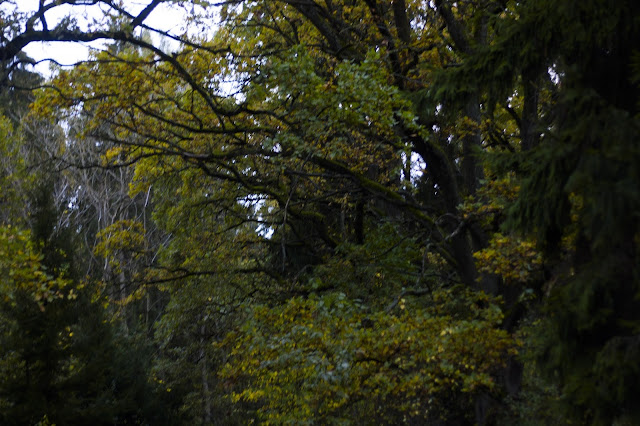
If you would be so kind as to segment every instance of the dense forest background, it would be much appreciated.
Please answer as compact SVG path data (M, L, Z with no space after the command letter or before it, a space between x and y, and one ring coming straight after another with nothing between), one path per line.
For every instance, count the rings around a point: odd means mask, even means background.
M0 425L352 424L478 425L640 424L640 2L633 0L306 0L150 1L134 14L128 2L113 0L40 0L38 10L22 12L17 1L2 0L0 14ZM72 67L52 66L50 77L38 75L22 49L37 41L85 42L104 39L106 48ZM148 16L163 3L187 11L183 34L168 33L147 24ZM51 14L62 8L67 16L54 20Z

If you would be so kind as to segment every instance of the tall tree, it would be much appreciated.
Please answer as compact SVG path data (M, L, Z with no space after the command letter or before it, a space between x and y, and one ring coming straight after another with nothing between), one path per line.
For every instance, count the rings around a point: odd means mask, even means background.
M474 193L481 175L473 148L479 140L478 94L463 97L463 112L434 103L428 107L427 85L436 75L422 62L433 55L447 65L472 52L470 48L450 49L448 34L439 33L437 23L460 30L463 17L473 28L471 16L453 14L449 7L416 3L388 8L374 2L317 4L292 2L243 4L236 2L221 8L222 26L211 41L195 39L173 56L160 51L99 54L95 60L59 75L55 84L61 92L45 94L41 104L45 113L49 102L77 102L91 118L85 132L102 138L103 122L115 129L109 137L120 146L107 157L115 165L137 164L133 190L142 194L155 184L158 210L155 217L174 237L163 257L163 269L155 273L157 282L172 280L180 283L173 289L178 313L195 301L180 297L192 286L203 292L200 307L191 311L191 323L200 325L209 302L223 304L222 313L232 312L234 298L274 303L294 295L319 291L342 291L379 311L389 304L389 298L415 286L408 294L429 294L427 276L447 277L438 286L462 282L467 286L497 292L490 276L479 284L471 249L487 241L457 210L465 195ZM398 273L388 251L378 249L380 223L401 235L400 242L414 232L418 247L427 247L422 257L412 247L408 267L415 275ZM342 279L328 269L346 262L349 279ZM438 18L412 27L406 24L428 13ZM389 276L386 287L376 283L378 277ZM202 327L186 340L195 340ZM485 14L467 8L464 13ZM232 288L220 287L220 278ZM496 324L483 323L490 331ZM470 419L469 410L460 417ZM458 123L467 125L457 132Z
M0 421L4 424L32 424L51 422L61 424L126 424L140 422L171 422L168 410L164 411L164 390L158 395L148 377L150 354L148 341L117 334L118 322L111 319L95 282L78 270L76 260L85 257L76 252L76 245L83 223L69 220L67 213L73 200L69 196L67 176L60 173L60 158L65 146L61 126L29 116L28 105L33 99L33 93L19 90L22 84L41 81L41 77L21 68L15 68L9 76L8 87L2 85L0 96L8 101L3 106L11 116L10 120L1 115L3 155L0 184L3 204L0 228L0 368L2 372L0 383Z

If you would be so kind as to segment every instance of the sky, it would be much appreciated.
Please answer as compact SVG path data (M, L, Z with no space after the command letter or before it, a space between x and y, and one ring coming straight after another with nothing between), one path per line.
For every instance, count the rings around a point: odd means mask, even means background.
M37 61L48 58L52 58L62 65L71 65L88 57L91 48L100 48L104 42L97 41L90 43L75 43L65 42L43 43L32 43L25 48L25 52L31 57ZM183 29L182 25L183 19L188 12L182 9L170 8L166 5L159 5L144 22L150 26L176 34L180 33ZM53 9L46 14L47 23L50 28L71 12L75 10L81 28L85 28L89 19L101 17L101 9L97 6L71 6L62 5ZM19 0L18 3L21 10L25 12L34 11L38 9L39 0ZM136 15L146 6L147 2L141 1L128 1L126 8L132 15ZM50 61L38 63L36 70L44 75L50 75ZM78 16L78 12L85 16ZM154 39L159 43L159 38Z

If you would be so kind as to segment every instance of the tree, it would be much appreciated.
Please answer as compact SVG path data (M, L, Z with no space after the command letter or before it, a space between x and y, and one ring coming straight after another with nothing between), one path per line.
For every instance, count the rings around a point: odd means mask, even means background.
M60 424L127 424L135 422L172 422L168 409L164 408L163 393L157 394L146 376L151 364L148 341L117 334L118 322L111 319L103 304L100 288L88 277L79 272L76 261L83 257L74 250L81 222L69 221L66 208L70 203L67 191L69 181L59 171L60 155L64 145L60 126L28 116L27 105L34 98L27 92L12 92L3 87L0 96L11 101L4 105L11 114L12 121L1 115L3 160L0 191L3 195L3 213L0 225L0 368L2 372L0 383L0 421L4 424L31 424L52 422ZM38 81L40 77L18 68L10 76L11 85L23 81Z
M613 421L638 421L633 398L636 391L631 378L638 370L636 353L637 325L635 295L638 291L637 268L637 174L633 165L638 160L634 142L638 138L637 31L638 6L631 2L583 2L578 6L568 2L554 3L551 10L546 2L524 2L516 7L517 18L507 24L495 43L469 59L465 65L445 78L444 91L452 90L450 84L478 75L477 84L490 88L503 87L507 77L520 75L524 82L522 114L519 121L524 151L494 156L494 162L503 173L518 173L519 196L509 204L507 226L537 240L540 249L544 250L546 275L537 289L544 295L542 320L532 340L539 363L548 378L558 379L562 412L575 421L592 424L608 424ZM542 81L557 78L549 88L553 97L539 118L534 116L537 95L544 93Z
M554 257L556 268L549 282L550 297L544 331L540 330L540 361L546 371L559 376L567 412L580 421L607 424L613 419L638 420L633 396L637 390L632 379L637 373L638 306L635 297L638 291L638 231L636 218L638 209L637 174L635 165L639 159L634 145L638 138L638 76L632 65L639 47L637 22L640 10L634 2L610 3L586 2L577 7L562 2L551 17L533 5L522 10L528 18L521 23L524 28L533 25L553 26L554 30L543 44L550 54L545 61L554 60L562 77L557 103L548 116L550 131L541 137L540 145L526 158L516 157L517 167L522 173L521 197L512 210L513 225L528 232L536 232L539 240ZM537 205L544 198L544 209ZM573 21L578 13L581 17L579 22Z
M3 424L16 424L35 423L46 418L53 423L76 424L128 424L132 422L152 421L157 424L172 421L152 397L154 390L147 380L145 370L148 366L144 344L119 336L117 342L113 327L100 303L92 302L95 290L91 285L75 283L61 276L51 276L42 263L46 259L35 247L28 232L9 227L1 227L0 244L2 281L0 288L0 317L2 318L0 364L2 375L0 382L0 418Z
M476 286L476 274L465 224L460 223L456 208L464 195L474 191L479 177L468 137L460 137L463 150L457 151L457 142L444 149L450 135L443 135L443 141L427 141L429 129L441 120L425 116L434 114L413 108L403 94L420 93L420 80L428 81L430 74L420 75L416 68L423 43L429 43L429 51L447 43L438 33L417 36L413 62L408 63L402 75L397 75L397 52L386 52L390 43L402 44L381 27L348 36L362 38L346 52L334 52L330 44L344 44L336 34L325 34L328 22L316 21L315 9L282 2L269 6L258 4L255 9L225 6L223 14L230 26L220 29L216 40L174 57L157 51L152 52L164 65L153 67L140 63L118 64L119 70L149 81L132 92L131 88L88 85L84 93L63 93L67 99L93 97L102 90L116 90L120 99L130 99L130 114L114 116L110 110L101 111L98 120L109 120L126 133L136 130L143 139L127 149L129 161L160 154L174 156L211 177L237 184L248 197L255 194L275 200L287 227L302 216L311 221L306 228L314 231L320 247L335 248L338 220L344 231L362 240L364 216L370 216L368 206L385 204L384 216L394 209L407 211L408 219L429 230L432 241L467 285ZM385 10L370 2L349 10L336 27L348 26L348 19L362 18L390 26L404 22L399 8ZM403 155L406 171L416 159L429 165L428 178L423 181L422 196L432 193L429 199L416 199L409 175L405 173L402 181ZM240 97L235 101L219 89L224 74L237 81ZM319 205L336 204L342 198L352 207L341 216L351 221L340 220ZM227 140L227 148L218 152L195 141L192 134L200 134L199 138ZM336 194L311 193L305 187L314 185L313 178L341 190ZM149 132L160 124L170 128L159 143L152 143ZM285 30L275 31L260 19L278 15L280 7L283 15L275 21ZM295 19L302 19L308 39L299 39ZM428 5L418 4L402 13L431 12ZM304 45L314 43L314 37L328 40L329 45L308 49ZM324 19L338 19L343 10L323 10ZM173 90L160 80L168 72L176 77ZM269 170L276 163L283 163L285 175L277 171ZM263 50L264 45L280 46L279 51ZM405 88L408 78L416 81L416 87ZM244 58L240 66L230 61L233 57ZM439 204L433 215L422 213ZM464 157L465 173L457 164ZM404 61L409 61L411 50L408 46ZM471 130L473 140L477 139L477 130ZM228 167L241 157L238 166ZM200 123L192 128L186 121ZM479 234L477 244L485 244ZM468 183L458 182L458 175ZM317 258L323 253L310 253ZM443 61L455 59L449 55Z
M375 2L318 4L312 2L236 3L221 8L223 25L212 40L192 39L173 56L152 48L149 52L101 53L92 62L59 74L55 83L58 92L47 92L40 102L41 111L77 104L90 118L87 134L105 138L103 124L108 122L113 130L108 136L119 146L107 155L112 166L136 165L136 180L132 190L142 192L161 181L168 190L156 194L156 217L174 237L155 282L170 280L194 284L215 300L229 306L229 294L244 297L247 302L278 301L316 291L344 291L379 311L391 293L401 293L403 287L418 287L408 293L421 294L429 271L448 278L439 284L446 288L459 281L471 288L499 293L494 276L479 277L472 256L473 248L483 247L488 241L472 218L464 220L457 210L465 195L475 194L482 173L473 147L480 143L479 90L443 106L426 89L437 76L429 66L431 58L448 65L474 52L464 32L478 32L477 45L486 44L484 16L500 16L494 9L452 11L449 5L414 2L389 8ZM320 281L324 269L355 259L358 247L373 243L383 221L403 236L417 234L417 247L427 247L422 258L413 248L409 258L422 265L410 280L406 274L381 292L357 265L352 270L356 283L337 279ZM374 262L369 271L392 274L384 268L388 253L362 258ZM223 276L238 289L206 288ZM438 19L410 26L410 22L433 12ZM194 310L190 321L197 324L204 308ZM423 165L427 166L419 179L411 169ZM443 23L450 34L438 32ZM238 283L233 277L240 274L246 277Z

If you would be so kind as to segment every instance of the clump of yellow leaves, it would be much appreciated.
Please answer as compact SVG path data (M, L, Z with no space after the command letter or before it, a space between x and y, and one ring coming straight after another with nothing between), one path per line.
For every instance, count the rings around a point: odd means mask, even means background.
M38 305L41 310L45 310L45 305L57 299L64 297L63 289L70 283L61 277L51 277L41 264L43 257L31 241L29 232L20 230L10 226L1 226L0 231L0 296L7 302L14 304L18 294L26 294ZM72 290L67 296L71 299L76 298Z
M519 192L520 188L516 182L515 175L511 173L498 178L496 177L489 179L480 187L475 195L467 198L460 208L462 214L464 219L477 218L486 226L492 226L493 222L503 214L506 205L516 200Z
M484 295L462 294L467 308L458 311L444 312L448 303L439 303L454 298L445 291L437 291L438 308L418 308L405 305L396 312L372 312L340 293L291 299L285 305L277 307L255 306L248 308L248 319L242 328L229 334L219 346L229 352L228 361L220 373L225 382L235 384L231 396L232 402L257 407L256 415L262 422L277 424L317 422L321 424L335 424L357 418L366 423L377 421L393 424L409 419L424 421L446 418L452 405L461 410L472 406L473 396L478 391L491 391L494 386L492 374L503 364L506 357L515 352L515 345L511 337L497 326L502 320L501 309Z
M524 283L530 281L533 277L533 275L541 273L542 267L542 256L540 252L536 250L535 244L531 241L524 240L514 237L505 236L499 233L495 233L490 241L488 247L473 254L477 265L480 271L499 275L508 283Z
M145 231L142 223L132 220L120 220L100 231L97 235L99 241L94 251L96 255L100 256L108 260L112 268L116 271L121 271L123 267L121 257L117 255L122 252L126 252L136 260L145 254Z
M486 273L500 275L507 284L527 283L542 271L543 255L538 251L534 241L511 235L506 235L499 232L493 234L487 247L473 254L479 271ZM475 196L469 198L461 207L461 211L465 219L474 218L491 231L496 229L496 223L500 223L506 206L516 200L520 189L516 182L515 176L511 173L501 177L489 180L480 188Z

